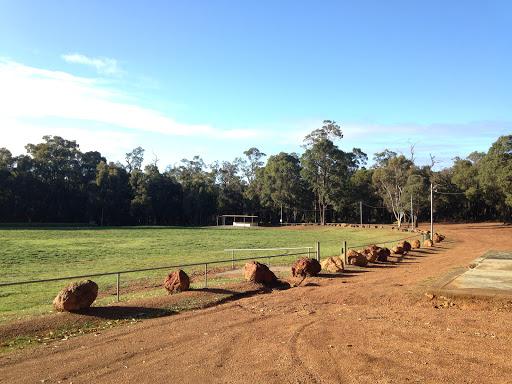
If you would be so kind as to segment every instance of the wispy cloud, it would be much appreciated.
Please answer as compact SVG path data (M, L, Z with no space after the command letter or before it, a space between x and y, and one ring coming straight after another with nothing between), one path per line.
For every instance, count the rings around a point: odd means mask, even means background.
M7 133L3 135L0 144L20 154L28 142L37 142L45 134L59 135L69 139L75 139L89 151L89 144L99 143L97 149L104 150L106 154L117 154L131 150L136 142L136 137L147 136L154 133L171 137L178 137L194 139L219 139L240 141L249 138L256 138L260 133L256 130L224 130L216 129L207 124L188 124L177 121L160 111L138 105L136 99L124 96L121 88L112 88L112 83L106 87L103 80L80 77L67 73L36 68L0 58L0 129ZM78 61L87 59L78 57L69 59Z
M75 140L79 145L81 150L85 152L90 151L98 151L109 160L119 160L123 159L125 153L138 145L139 136L133 133L127 133L106 129L93 130L85 128L79 128L67 125L59 126L43 126L27 122L23 122L16 119L6 119L0 117L0 126L8 130L0 142L0 147L6 146L14 155L25 154L25 146L30 143L36 144L42 142L42 136L47 135L60 136L70 140Z
M96 121L118 127L164 134L183 136L238 137L239 133L218 131L207 125L195 125L180 123L167 116L163 112L140 106L134 103L126 103L121 100L119 94L102 87L96 80L79 77L65 73L39 69L12 62L0 61L0 102L2 106L0 110L0 117L7 118L32 118L51 117L67 119Z
M91 66L95 68L99 74L108 75L113 75L118 76L127 73L119 67L117 60L109 58L89 58L81 54L75 53L73 54L64 54L60 56L67 62L86 65Z
M189 124L177 121L170 116L171 112L145 106L132 96L125 95L119 83L105 85L105 80L75 76L69 73L36 68L0 58L0 128L2 132L0 147L4 146L18 153L23 152L23 146L30 142L38 142L44 134L52 134L75 140L86 150L99 150L106 155L113 154L122 154L132 149L142 141L153 145L165 162L172 162L171 156L187 157L190 150L197 147L207 148L201 155L210 156L209 161L230 159L240 155L243 150L255 145L270 156L281 151L301 153L303 140L308 133L322 126L322 119L302 119L261 123L251 121L248 126L222 130L207 124ZM345 137L336 144L345 151L350 151L354 146L360 148L372 158L373 154L387 149L409 153L409 141L416 144L415 150L419 165L430 162L429 153L444 161L441 166L451 166L450 160L456 156L465 157L474 151L486 152L499 136L512 133L512 122L486 121L455 124L443 124L423 125L414 123L392 124L381 124L377 122L344 121L337 119ZM68 58L89 63L87 58Z

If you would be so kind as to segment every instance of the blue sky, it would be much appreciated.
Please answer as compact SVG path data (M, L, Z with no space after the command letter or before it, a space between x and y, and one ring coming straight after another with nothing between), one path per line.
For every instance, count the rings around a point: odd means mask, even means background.
M408 153L409 143L413 143L418 164L430 163L430 154L442 161L436 168L449 167L454 156L464 157L476 150L485 152L499 136L512 133L512 2L508 1L257 1L48 1L0 0L0 147L6 147L16 155L25 153L24 144L42 142L42 135L51 134L77 141L83 151L98 150L110 161L123 160L125 153L140 145L146 150L146 161L157 158L160 169L199 154L207 163L233 159L254 146L269 156L284 151L301 153L303 136L322 125L324 119L336 120L345 135L337 144L346 152L357 146L369 155L387 149Z

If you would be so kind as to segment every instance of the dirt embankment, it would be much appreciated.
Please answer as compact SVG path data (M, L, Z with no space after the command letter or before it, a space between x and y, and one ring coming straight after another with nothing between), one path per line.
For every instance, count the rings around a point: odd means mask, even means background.
M400 262L376 264L364 269L351 268L341 276L326 275L306 280L301 286L288 289L260 290L256 288L244 296L206 309L182 312L171 316L150 319L101 332L56 342L37 348L16 351L0 355L0 382L13 383L57 382L68 383L162 383L175 382L264 383L398 383L413 382L436 383L501 383L512 382L512 310L510 302L490 302L472 300L454 301L427 298L424 293L429 286L458 267L465 265L488 250L512 250L512 228L494 224L437 225L436 230L446 235L446 241L433 248L414 250ZM132 304L134 308L141 306L141 312L151 310L152 305ZM176 295L154 300L175 300ZM209 292L198 291L189 295L205 295ZM70 322L78 315L67 314Z

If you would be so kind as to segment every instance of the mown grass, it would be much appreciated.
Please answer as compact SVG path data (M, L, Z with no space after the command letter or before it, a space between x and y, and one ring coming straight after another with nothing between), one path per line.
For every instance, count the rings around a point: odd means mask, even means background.
M130 270L155 267L223 260L230 260L231 254L223 249L306 247L314 247L316 242L320 242L322 257L337 255L344 240L350 245L376 243L407 237L407 234L380 229L369 229L330 227L308 227L241 229L158 227L124 227L120 228L78 227L64 227L45 228L17 227L0 227L0 283L5 283ZM50 312L52 300L64 285L72 281L59 281L4 287L0 287L0 321ZM116 275L90 278L98 283L102 296L98 298L96 305L105 305L115 301ZM121 275L121 291L137 283L138 279L156 278L162 281L168 270L158 270ZM164 293L160 286L156 293L143 289L122 300L151 296ZM276 254L269 252L235 253L235 258L241 258ZM291 263L298 256L288 256L280 259L272 259L271 263ZM181 268L190 274L204 270L204 266ZM223 279L216 278L208 283L220 285ZM230 266L230 262L222 266ZM211 267L219 266L212 263ZM202 286L200 282L194 285Z

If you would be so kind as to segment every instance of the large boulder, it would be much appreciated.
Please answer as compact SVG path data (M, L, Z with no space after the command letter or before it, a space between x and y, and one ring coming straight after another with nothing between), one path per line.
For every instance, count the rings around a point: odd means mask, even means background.
M363 267L367 265L368 264L368 260L365 256L360 253L351 249L347 251L347 262L351 265L353 265Z
M404 248L400 246L396 245L398 246L393 247L391 250L392 253L395 254L404 254L405 252Z
M413 240L411 244L412 248L419 248L421 247L421 243L418 239L414 239L416 240Z
M320 272L322 268L318 260L311 258L302 257L297 259L291 268L291 272L292 276L297 277L295 276L310 277L316 275Z
M367 258L369 262L374 262L378 260L379 254L379 250L380 248L375 245L369 245L371 246L367 246L364 253Z
M411 244L405 240L404 240L400 242L396 245L403 248L405 252L410 252L411 250Z
M376 251L378 256L377 257L377 261L383 262L387 262L388 255L389 257L391 253L390 250L386 247L377 247L377 249Z
M190 285L190 280L188 275L181 269L176 271L171 272L165 277L164 284L165 291L169 294L178 291L185 291L189 289Z
M321 265L322 269L335 273L343 273L344 271L344 265L342 260L338 257L330 257L321 261Z
M68 311L77 311L81 309L90 307L97 297L98 291L98 285L94 282L90 280L85 280L68 284L62 289L53 301L53 306L56 310L61 312Z
M441 235L437 233L434 233L433 238L433 242L435 243L439 243L444 240L445 236Z
M425 246L423 247L432 247L434 246L434 242L430 239L426 239L428 240L425 240L423 245Z
M245 278L249 281L253 281L259 283L271 283L277 281L277 278L273 272L269 269L267 265L260 263L256 261L249 261L244 265L243 270L243 274Z

